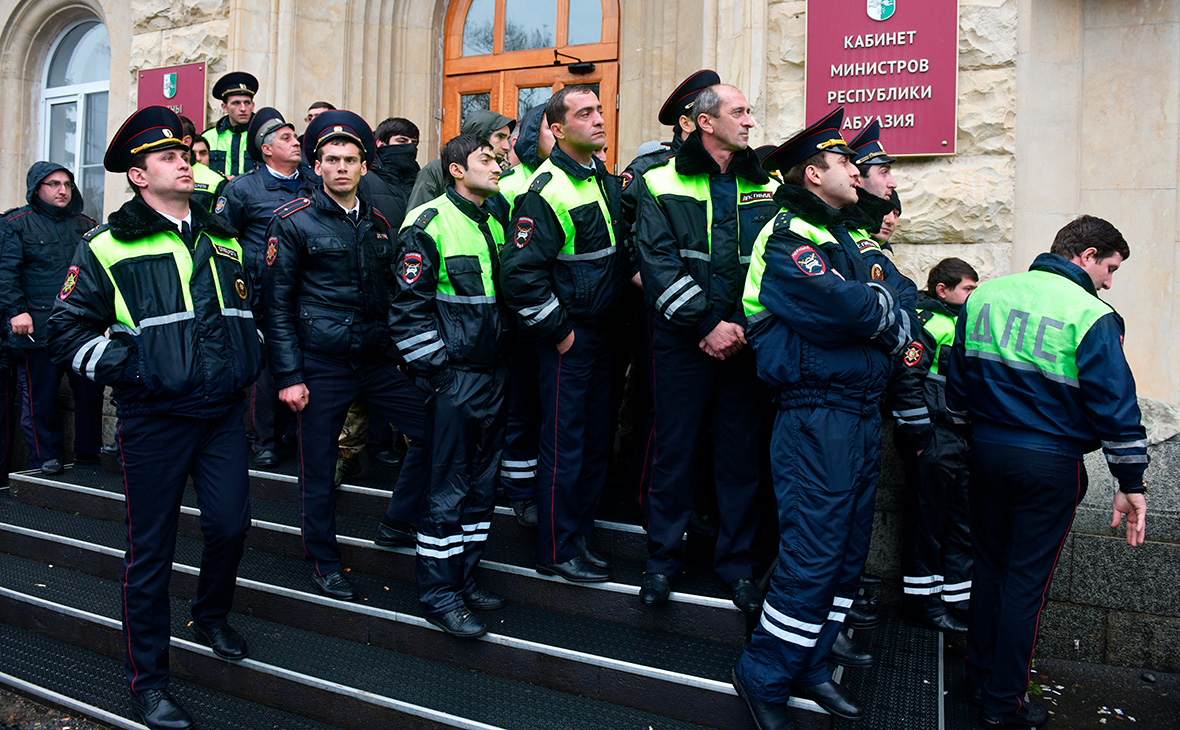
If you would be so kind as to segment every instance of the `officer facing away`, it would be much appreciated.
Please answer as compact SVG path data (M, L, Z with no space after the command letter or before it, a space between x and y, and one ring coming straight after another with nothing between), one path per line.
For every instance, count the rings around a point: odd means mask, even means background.
M191 476L198 500L204 545L192 614L195 638L225 659L242 659L247 653L246 641L226 622L234 594L236 572L250 518L243 390L257 377L262 361L261 338L252 315L253 293L232 228L189 200L194 182L176 113L164 107L151 105L134 113L114 135L103 162L107 171L125 173L135 196L81 241L48 322L49 345L54 361L113 389L119 420L116 435L126 494L127 547L123 583L123 626L127 650L125 670L136 712L150 728L189 728L193 721L168 693L169 673L170 600L168 590L182 494Z
M1025 693L1042 610L1056 561L1088 484L1082 454L1101 447L1119 489L1113 494L1113 529L1127 516L1126 541L1132 547L1144 541L1146 508L1143 474L1150 462L1133 377L1123 352L1123 319L1097 296L1131 252L1122 234L1106 220L1084 214L1059 230L1048 253L1039 254L1028 271L983 283L969 296L957 321L947 386L947 406L953 417L969 418L972 430L970 466L970 520L975 566L969 617L967 673L982 700L984 728L1036 728L1049 719L1045 707L1028 702Z

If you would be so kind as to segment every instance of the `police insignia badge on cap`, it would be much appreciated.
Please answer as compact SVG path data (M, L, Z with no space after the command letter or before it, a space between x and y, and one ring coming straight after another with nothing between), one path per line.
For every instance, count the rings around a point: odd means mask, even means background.
M405 254L402 264L402 276L404 281L408 284L413 284L420 276L422 269L422 258L420 254L415 252Z
M805 274L809 276L817 276L826 273L826 265L822 258L815 249L808 245L804 245L799 247L792 252L791 257L795 262L798 268Z
M70 266L59 297L63 301L67 299L75 289L80 273L80 269L76 266Z
M224 209L227 203L226 198L222 196L217 199L214 213L221 213Z
M273 236L268 239L265 257L266 263L268 267L274 264L277 254L277 245L278 241L277 237Z
M514 241L517 248L523 248L530 242L535 226L533 218L522 216L517 221L514 233Z
M238 295L243 300L247 298L248 294L246 283L241 277L235 278L235 288Z
M875 280L883 280L884 276L883 269L880 264L873 264L871 268L871 278Z
M903 361L906 367L914 367L921 359L924 349L921 343L915 341L908 346L903 356Z

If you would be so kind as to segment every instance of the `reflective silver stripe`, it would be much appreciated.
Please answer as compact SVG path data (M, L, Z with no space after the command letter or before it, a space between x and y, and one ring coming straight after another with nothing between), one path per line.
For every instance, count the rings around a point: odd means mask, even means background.
M531 316L543 310L552 303L557 301L555 296L551 295L549 299L543 304L531 307L522 308L519 312L520 316L525 317Z
M833 605L840 608L851 608L854 602L853 599L838 597L834 597Z
M142 333L139 327L132 328L121 323L111 324L110 331L113 332L126 333L134 336L138 336Z
M998 354L967 349L966 356L991 361L998 362L1014 369L1029 372L1036 372L1049 380L1062 383L1075 388L1080 388L1079 380L1067 376L1048 372L1039 368L1033 364L1015 361L1005 358Z
M922 576L918 577L904 576L903 580L905 584L915 585L919 585L935 583L941 583L944 579L944 577L940 575L931 575L929 576Z
M485 542L488 538L488 532L480 532L478 533L470 533L463 536L464 543L475 542Z
M908 595L932 595L942 593L942 586L926 587L920 588L907 585L904 588L904 593Z
M418 348L410 353L402 355L404 359L407 363L413 361L445 347L445 343L438 341Z
M105 352L111 341L109 339L103 338L90 356L87 362L85 376L92 380L96 380L96 368L99 361Z
M969 600L971 595L971 591L966 591L961 593L951 594L943 593L942 600L949 603L955 603Z
M77 352L71 363L72 369L79 374L83 373L82 369L86 356L96 347L108 338L102 336L97 336L86 342Z
M915 419L898 419L899 423L907 425L916 425L929 424L933 422L931 420L928 416L927 418Z
M928 415L928 408L922 407L918 408L903 410L896 410L892 412L893 417L902 418L916 416Z
M770 622L766 614L764 613L760 622L761 626L770 633L784 641L805 647L814 647L817 641L816 637L807 638L787 631L778 627Z
M671 319L674 313L685 303L693 297L699 294L703 294L703 291L694 283L690 288L668 306L664 314L666 318Z
M428 548L418 543L416 550L417 554L425 557L429 557L441 559L445 559L456 555L460 555L465 551L465 547L461 545L445 550L439 550Z
M433 330L406 339L396 343L396 347L400 350L405 350L419 343L439 338L437 331Z
M828 614L827 620L839 623L843 623L846 617L847 612L837 612L833 611Z
M968 580L963 582L952 584L948 584L943 587L944 592L959 591L969 589L972 587L972 582Z
M195 313L190 311L171 314L148 318L139 322L138 328L141 329L195 319Z
M499 474L503 477L511 479L523 479L532 478L537 476L537 470L525 471L513 471L501 469Z
M675 281L656 301L654 306L658 309L662 309L664 304L670 299L686 287L693 283L693 279L690 276L686 275Z
M496 302L496 297L484 295L478 296L457 295L440 292L436 293L436 299L443 302L466 304L492 304Z
M491 526L491 522L489 521L468 525L462 525L463 532L472 532L480 530L489 530Z
M1107 461L1112 464L1133 463L1149 463L1149 458L1146 454L1138 455L1118 455L1106 454Z
M768 615L785 626L802 630L814 634L818 634L822 628L822 624L815 624L799 621L784 614L770 605L768 601L764 601L764 616Z
M946 376L938 373L927 373L927 379L936 382L946 382Z
M613 255L617 252L617 247L613 246L593 252L576 254L569 254L559 253L556 260L567 261L581 261L594 260L607 257Z
M417 536L417 542L442 547L461 543L465 537L461 534L455 535L443 538L438 538L418 533Z
M751 256L747 255L743 256L739 254L739 263L743 265L748 265L751 260Z
M1120 450L1136 448L1147 448L1147 443L1146 439L1141 439L1139 440L1124 442L1120 442L1102 441L1103 448L1115 450Z
M221 311L222 315L226 317L237 317L245 319L254 319L253 311L240 309L222 308Z
M773 314L769 309L764 309L747 317L747 325L751 325L757 322L767 318Z
M688 258L706 261L710 261L711 257L710 254L689 249L679 249L678 252L682 258Z
M525 468L538 466L539 461L538 459L526 460L512 460L502 459L501 464L502 467L515 468Z
M535 325L541 322L558 307L559 303L556 297L551 297L551 299L539 308L528 308L524 309L519 312L520 316L525 319L525 323ZM533 314L534 310L537 313Z

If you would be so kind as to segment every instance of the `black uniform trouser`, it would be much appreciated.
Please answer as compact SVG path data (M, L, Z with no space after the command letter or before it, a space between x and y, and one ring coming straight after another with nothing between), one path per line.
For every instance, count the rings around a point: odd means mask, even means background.
M910 522L906 529L903 550L903 584L908 609L925 616L934 617L945 613L947 606L965 607L971 595L971 547L968 520L968 477L966 441L945 424L935 424L932 442L919 456L904 459L906 482L906 513Z
M408 523L416 526L421 517L429 475L429 465L427 461L422 437L405 434L409 440L406 453L396 482L393 486L390 502L387 506L385 521L392 523Z
M538 376L537 344L535 340L517 334L508 365L507 409L504 446L502 451L499 478L508 499L515 501L537 498L538 453L540 433L541 409Z
M577 552L570 543L571 537L591 535L605 481L612 434L609 429L610 417L611 346L604 328L579 324L574 326L574 343L564 355L558 353L554 344L537 343L542 416L541 422L538 485L538 525L537 560L541 564L562 563L575 557Z
M697 336L658 328L653 332L656 457L649 499L647 537L649 552L647 571L672 575L683 566L682 538L692 513L699 450L711 424L714 477L720 520L714 563L717 573L725 582L752 577L757 560L752 549L758 523L755 504L759 483L759 434L763 408L768 398L758 381L753 350L748 347L721 361L701 351Z
M507 375L504 369L481 372L455 369L452 385L436 393L427 384L426 405L425 451L431 474L422 516L418 522L416 571L420 601L428 612L439 615L463 606L463 594L475 589L474 571L482 555L490 529L495 499L496 472L499 466L504 430L504 399Z
M424 407L422 392L385 356L355 358L327 356L316 353L304 353L304 383L309 392L308 402L297 418L301 529L305 553L317 575L324 576L341 570L342 566L336 534L334 476L338 450L338 438L350 405L360 395L370 405L371 413L386 419L412 438L421 438L424 424ZM423 483L402 485L403 481L421 477L421 470L403 468L395 493L405 489L424 489Z
M263 367L258 378L250 388L249 419L249 427L248 436L254 453L265 451L277 452L276 419L279 415L276 409L278 402L278 389L269 367Z
M17 376L21 402L21 425L29 448L28 467L36 470L46 460L63 458L63 430L61 412L57 406L57 397L63 374L68 377L74 398L75 410L75 454L97 456L102 445L101 428L103 388L87 378L53 363L46 349L39 348L20 351L18 355Z
M171 620L168 586L171 575L182 495L190 475L197 495L204 546L192 611L193 622L210 631L224 624L233 602L236 574L250 520L248 473L248 453L243 425L244 403L238 403L222 416L208 418L162 415L129 416L119 419L116 438L125 490L127 539L122 586L124 636L127 649L125 675L133 693L166 687L169 680L168 654Z
M16 423L19 417L16 377L15 372L5 364L0 366L0 451L0 484L6 484L11 468Z
M655 366L652 340L653 330L650 313L644 304L641 294L637 303L638 309L631 314L628 322L631 354L631 370L629 376L631 381L630 402L632 421L632 435L634 448L639 460L637 491L638 503L646 518L653 475L656 450L655 428L654 377Z
M974 563L972 598L970 603L967 666L970 677L984 692L984 713L993 717L1018 713L1027 684L1042 611L1048 597L1050 581L1078 505L1087 491L1087 473L1080 459L1018 447L974 441L970 453L970 508Z

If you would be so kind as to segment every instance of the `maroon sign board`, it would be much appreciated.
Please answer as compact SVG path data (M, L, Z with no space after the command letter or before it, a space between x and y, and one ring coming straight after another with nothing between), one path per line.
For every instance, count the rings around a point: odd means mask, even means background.
M845 109L842 134L849 141L874 119L880 119L882 145L890 155L947 155L955 153L957 124L958 0L807 0L805 116L809 124L842 105Z
M195 63L163 68L142 70L138 72L138 108L154 105L165 106L193 121L199 134L205 127L206 96L205 63Z

